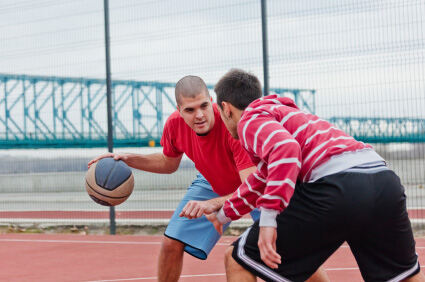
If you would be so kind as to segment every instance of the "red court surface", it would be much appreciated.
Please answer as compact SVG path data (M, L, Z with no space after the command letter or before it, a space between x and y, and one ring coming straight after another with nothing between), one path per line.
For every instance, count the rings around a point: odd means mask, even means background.
M109 211L0 211L0 218L3 219L70 219L109 219ZM116 211L116 219L169 219L172 215L174 211L172 210L159 210L145 211L142 210L138 211ZM408 211L410 219L425 219L425 209L409 209ZM249 219L249 214L245 216Z
M160 246L161 236L117 236L105 235L101 236L28 234L2 234L0 238L0 252L1 262L0 281L41 281L45 282L76 281L156 281L156 263ZM226 281L224 272L223 255L226 248L236 237L224 237L212 252L207 261L200 261L186 254L182 275L180 281ZM325 263L324 267L332 281L362 281L358 268L348 247L344 245ZM421 264L425 266L425 238L417 238L417 251L419 255Z

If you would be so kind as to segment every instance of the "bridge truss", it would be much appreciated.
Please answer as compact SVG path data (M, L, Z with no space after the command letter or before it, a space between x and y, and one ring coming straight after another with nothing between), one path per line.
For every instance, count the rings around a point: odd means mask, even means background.
M105 80L99 79L39 76L0 74L0 148L44 148L89 147L105 147L107 142L106 85ZM176 108L174 97L174 83L121 80L113 80L112 84L114 147L124 147L158 145L166 119ZM302 108L311 112L315 112L314 90L271 88L273 92L291 97ZM209 90L213 89L213 85L208 85Z

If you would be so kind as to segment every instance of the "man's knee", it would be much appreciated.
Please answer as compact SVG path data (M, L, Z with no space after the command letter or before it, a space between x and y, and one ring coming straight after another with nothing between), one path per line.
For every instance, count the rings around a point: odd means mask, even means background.
M231 246L227 248L225 252L225 263L226 269L234 267L236 262L232 257L233 249L235 247Z
M232 256L233 250L234 248L235 247L231 246L225 250L225 265L226 271L227 281L233 282L234 281L252 281L252 282L256 281L256 277L251 273L247 270L242 267Z
M169 255L174 254L178 255L183 253L184 248L184 244L178 241L164 236L163 240L162 241L161 252L164 252L168 254Z

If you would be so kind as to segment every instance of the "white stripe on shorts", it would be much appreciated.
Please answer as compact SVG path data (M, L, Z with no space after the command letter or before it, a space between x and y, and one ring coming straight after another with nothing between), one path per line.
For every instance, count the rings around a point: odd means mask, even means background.
M410 269L402 273L390 280L387 281L390 282L397 282L403 280L409 276L417 270L419 266L419 264L418 259L416 263L411 269Z

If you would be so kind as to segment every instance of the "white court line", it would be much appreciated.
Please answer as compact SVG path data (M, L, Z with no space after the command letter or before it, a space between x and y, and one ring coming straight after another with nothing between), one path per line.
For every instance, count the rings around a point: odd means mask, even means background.
M348 268L325 268L325 271L338 271L353 270L359 270L359 268L357 267L352 267ZM419 267L424 268L425 266L421 266Z
M0 239L0 242L27 242L48 243L76 243L97 244L114 244L135 245L154 245L161 244L161 242L141 242L113 241L98 241L68 240L47 240L27 239Z
M0 239L0 242L27 242L34 243L32 242L43 243L73 243L96 244L111 244L134 245L158 245L162 242L139 242L117 241L97 241L89 240L91 241L75 240L50 240L28 239ZM124 281L147 280L156 280L158 277L140 277L138 278L126 278L110 280L100 280L86 281L89 282L105 282ZM217 274L210 274L188 275L181 275L182 278L198 277L219 276L224 276L224 273L219 273ZM335 271L354 270L358 270L357 266L350 268L326 268L325 271ZM227 243L219 243L216 245L230 245ZM417 249L425 249L425 247L420 247L416 246ZM342 248L350 248L346 245L343 245ZM425 266L421 266L421 268L425 267Z
M122 279L104 280L97 280L85 281L88 282L106 282L121 281L125 281L144 280L157 280L157 277L141 277L139 278L126 278ZM218 276L225 276L225 273L219 273L215 274L208 274L190 275L182 275L179 277L184 278L199 277Z
M27 242L48 243L75 243L96 244L112 244L133 245L159 245L162 243L160 242L146 242L124 241L98 241L70 240L51 240L31 239L0 239L0 242ZM231 242L227 243L218 243L215 245L224 246L228 246L232 243ZM414 248L419 249L425 249L425 246L417 246ZM339 247L342 248L349 248L349 246L345 245L343 245Z
M75 243L96 244L112 244L133 245L159 245L162 243L160 242L146 242L124 241L95 241L73 240L51 240L31 239L0 239L0 242L24 242L51 243ZM215 245L227 246L231 243L218 243Z
M107 282L126 281L145 280L157 280L157 277L140 277L138 278L127 278L108 280L96 280L84 281L87 282ZM188 275L182 275L179 277L184 278L199 277L218 276L225 276L225 274L223 273L218 273L216 274L208 274ZM356 267L353 267L349 268L326 268L325 271L339 271L354 270L358 270L360 269ZM421 268L424 268L425 266L421 266Z
M415 249L425 249L425 246L415 246ZM349 246L347 245L344 245L340 246L340 248L349 248Z

